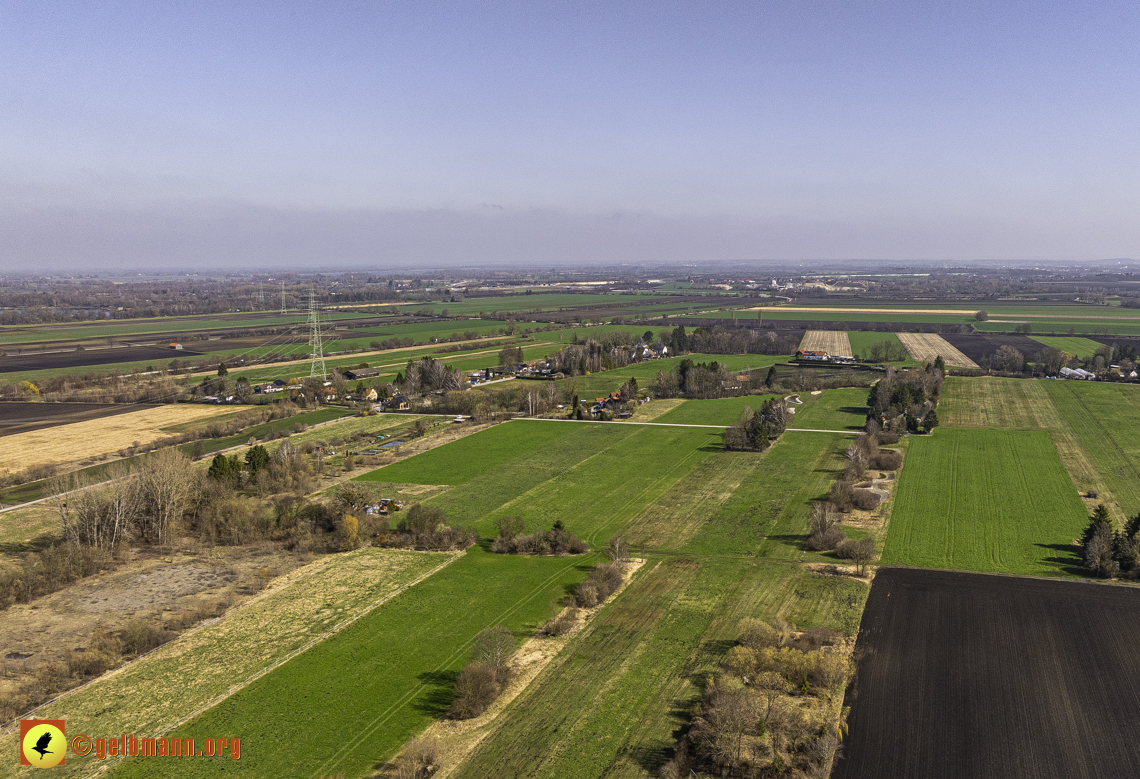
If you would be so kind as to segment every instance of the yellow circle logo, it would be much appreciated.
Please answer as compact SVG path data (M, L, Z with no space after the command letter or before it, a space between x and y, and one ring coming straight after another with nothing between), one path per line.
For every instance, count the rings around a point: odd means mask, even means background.
M34 726L27 731L23 738L21 745L22 754L30 764L39 767L53 767L58 765L64 760L67 744L63 732L56 726L45 722Z

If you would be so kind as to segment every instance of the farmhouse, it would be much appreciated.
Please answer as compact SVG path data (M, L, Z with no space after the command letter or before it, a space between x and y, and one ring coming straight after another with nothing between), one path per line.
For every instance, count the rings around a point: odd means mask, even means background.
M409 409L410 405L407 398L402 395L396 395L386 402L387 409L405 410Z
M800 360L819 361L826 361L830 359L830 355L826 351L808 350L801 349L797 351L796 359Z
M344 376L350 380L358 380L368 378L373 378L379 376L379 369L375 368L356 368L344 372Z

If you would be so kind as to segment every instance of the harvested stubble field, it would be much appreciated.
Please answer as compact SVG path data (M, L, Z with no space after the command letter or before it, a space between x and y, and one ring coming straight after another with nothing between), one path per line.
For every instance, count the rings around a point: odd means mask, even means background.
M913 359L922 363L933 363L937 357L941 356L946 365L955 367L978 368L977 364L939 335L922 333L895 333Z
M864 613L856 654L859 659L856 689L848 697L850 734L833 777L890 779L980 777L1077 779L1132 776L1140 762L1140 740L1135 739L1135 723L1140 720L1140 696L1129 693L1140 685L1140 668L1135 661L1135 647L1140 645L1140 593L1136 589L975 574L882 568L875 579Z
M197 420L203 420L232 413L233 409L225 406L185 405L167 405L91 420L6 436L3 449L0 453L0 468L15 471L42 464L63 464L112 453L130 447L136 443L145 444L167 435L163 429L174 424Z
M164 734L193 713L226 698L268 668L278 665L292 654L357 619L413 583L457 559L456 553L422 553L368 548L352 553L319 560L282 578L256 598L217 621L190 632L133 663L103 677L39 711L38 716L64 718L76 732L134 733L139 736ZM69 755L61 776L85 776L101 761ZM8 732L0 741L16 751L15 736ZM230 732L252 740L253 733L235 726ZM208 775L218 768L205 768Z
M800 344L800 349L811 351L824 351L831 355L853 357L854 355L847 333L843 331L821 330L807 330Z
M1042 575L1055 575L1079 571L1072 543L1087 522L1086 511L1047 431L939 430L931 437L912 437L882 557L882 562L944 568Z
M8 436L40 429L96 419L137 411L139 406L120 404L55 403L37 402L0 402L0 436Z

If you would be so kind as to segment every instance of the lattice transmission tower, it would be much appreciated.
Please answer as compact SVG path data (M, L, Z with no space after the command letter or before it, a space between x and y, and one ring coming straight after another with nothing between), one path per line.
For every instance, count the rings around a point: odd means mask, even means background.
M287 312L285 294L285 284L283 280L281 283L281 315L286 315Z
M323 352L323 347L318 314L313 290L310 288L309 299L309 315L308 320L310 328L310 337L309 344L312 348L311 367L310 377L320 377L323 382L327 374Z

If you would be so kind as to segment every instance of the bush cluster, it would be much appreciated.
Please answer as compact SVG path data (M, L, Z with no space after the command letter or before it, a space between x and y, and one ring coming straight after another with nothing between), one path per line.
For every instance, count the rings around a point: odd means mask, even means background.
M844 728L842 721L828 720L829 706L811 705L804 701L814 697L829 700L841 694L853 670L850 660L829 648L843 639L842 634L824 627L797 635L793 626L779 619L768 622L750 618L741 622L738 643L727 652L721 674L712 679L705 691L690 728L661 772L663 779L679 779L697 770L722 776L828 776Z
M469 719L480 715L494 702L510 680L513 660L517 649L513 635L502 624L484 630L477 635L472 649L471 660L459 673L456 683L455 696L449 710L449 716L454 719Z
M377 519L377 527L373 537L373 545L394 548L407 548L431 551L447 551L467 549L478 541L479 536L474 526L454 527L446 524L444 511L437 507L426 507L416 503L408 511L403 513L395 530L390 530L388 520L384 518Z
M581 608L592 608L603 602L621 586L623 579L621 570L616 564L599 564L594 567L586 580L581 583L575 591L574 600L575 605Z
M551 555L560 556L570 554L579 554L589 551L588 547L581 539L565 530L561 520L557 520L552 530L546 531L539 529L529 534L525 533L525 525L521 517L505 516L497 523L499 531L491 546L491 551L500 554Z

